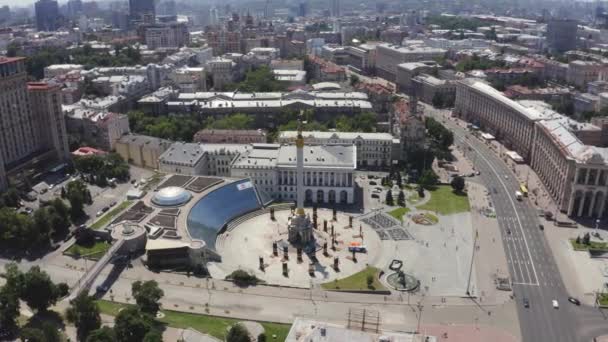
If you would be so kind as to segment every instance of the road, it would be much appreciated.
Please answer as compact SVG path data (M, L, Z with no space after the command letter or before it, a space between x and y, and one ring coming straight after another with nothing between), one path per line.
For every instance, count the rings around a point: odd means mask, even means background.
M515 198L515 192L519 187L518 181L509 167L484 143L471 135L454 121L445 119L445 111L441 112L426 106L425 112L444 122L447 127L454 132L455 142L481 173L481 178L488 189L490 197L496 211L516 300L522 338L524 342L531 341L590 341L594 337L608 332L608 321L599 309L583 306L577 307L567 301L568 295L549 246L543 232L539 228L538 212L527 200L519 201ZM524 307L522 298L527 298L531 304L529 308ZM552 308L552 302L555 298L559 303L559 309Z

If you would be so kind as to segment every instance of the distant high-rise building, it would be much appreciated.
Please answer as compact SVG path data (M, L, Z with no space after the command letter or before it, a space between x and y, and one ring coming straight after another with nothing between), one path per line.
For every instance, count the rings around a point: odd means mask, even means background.
M188 44L190 40L190 37L188 27L183 23L173 23L175 24L158 25L146 28L145 35L145 41L148 48L153 50L160 48L178 48Z
M151 18L152 24L156 15L155 5L154 0L129 0L129 11L130 17L132 21L139 21L149 23Z
M340 15L340 0L332 0L332 2L331 15L334 17L339 17Z
M2 22L8 20L10 17L10 10L9 6L5 5L0 8L0 22Z
M43 83L32 83L28 86L25 65L25 58L18 57L14 58L0 57L0 103L6 104L0 112L0 166L0 189L6 187L7 183L5 176L7 171L20 168L38 156L57 157L62 160L69 156L66 131L64 117L61 108L61 87Z
M57 1L53 0L40 0L35 3L36 26L38 31L54 31L58 29L59 23L59 12L58 5Z
M306 17L307 15L308 10L308 6L306 2L301 2L300 4L299 2L298 12L298 16L301 17Z
M83 5L82 0L69 0L67 3L67 11L68 15L70 18L74 18L81 14L83 11Z
M213 26L219 25L220 21L219 20L219 11L216 7L212 7L209 11L209 24Z
M547 43L550 51L552 51L560 53L576 49L577 43L577 35L578 23L576 20L566 19L552 19L548 21L547 30Z

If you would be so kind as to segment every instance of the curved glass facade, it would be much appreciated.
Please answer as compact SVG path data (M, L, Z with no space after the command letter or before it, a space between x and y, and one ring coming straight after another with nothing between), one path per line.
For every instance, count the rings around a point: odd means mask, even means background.
M152 197L151 201L155 204L159 206L178 206L183 204L189 201L193 196L186 190L182 188L178 187L167 187L160 190Z
M199 239L204 241L208 249L215 250L215 244L217 235L224 225L234 218L263 207L266 203L262 203L255 187L249 179L246 179L227 184L211 192L199 200L193 207L188 215L187 224L188 231L193 239Z

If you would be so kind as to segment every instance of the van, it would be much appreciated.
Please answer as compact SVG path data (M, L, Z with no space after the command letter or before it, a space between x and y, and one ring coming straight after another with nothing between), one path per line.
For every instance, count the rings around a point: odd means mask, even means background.
M519 201L521 201L523 197L523 195L520 191L516 191L515 194L516 199Z
M163 232L164 229L162 227L149 225L150 227L150 229L148 233L148 237L152 239L155 239L161 236Z

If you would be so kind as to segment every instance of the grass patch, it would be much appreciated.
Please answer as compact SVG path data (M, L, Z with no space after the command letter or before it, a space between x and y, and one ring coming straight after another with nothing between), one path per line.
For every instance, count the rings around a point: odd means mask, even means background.
M127 200L121 203L108 212L104 215L98 220L90 226L91 229L98 230L103 228L111 222L111 220L121 212L130 206L134 202Z
M443 215L447 215L462 212L466 212L470 210L469 200L467 194L458 194L454 192L451 186L447 185L441 185L430 191L431 197L429 201L424 204L417 207L418 209L436 212Z
M154 175L153 175L146 180L146 184L143 186L142 190L145 191L149 191L154 188L162 181L165 176L165 174L159 172L155 172Z
M575 251L586 251L591 249L604 250L608 249L608 243L604 242L602 242L590 241L590 244L588 245L582 243L578 243L577 244L576 239L570 239L570 242L572 246Z
M597 298L598 304L604 306L608 306L608 294L606 293L600 293Z
M417 203L420 201L420 197L417 191L414 191L408 196L407 201L413 204Z
M111 244L104 242L98 241L91 245L84 245L74 244L64 252L64 254L77 257L85 257L88 259L98 260L104 255L111 246Z
M226 318L214 316L181 312L169 310L161 310L166 316L158 320L167 324L172 327L185 329L186 328L191 328L210 335L222 340L225 340L228 328L241 320L230 318ZM276 341L285 341L291 325L277 323L263 322L259 322L265 329L266 335L269 341L272 341L272 334L277 336ZM102 313L113 316L116 316L121 309L131 305L102 300L98 300L97 303Z
M388 212L388 214L402 222L403 222L403 216L409 212L410 210L409 208L405 207L401 207Z
M371 290L380 291L387 289L379 282L378 277L380 270L374 267L367 266L367 268L346 278L336 280L331 282L325 283L321 285L324 289L331 290L363 290L367 291ZM373 282L372 285L368 287L367 282L367 278L370 274L373 278Z

